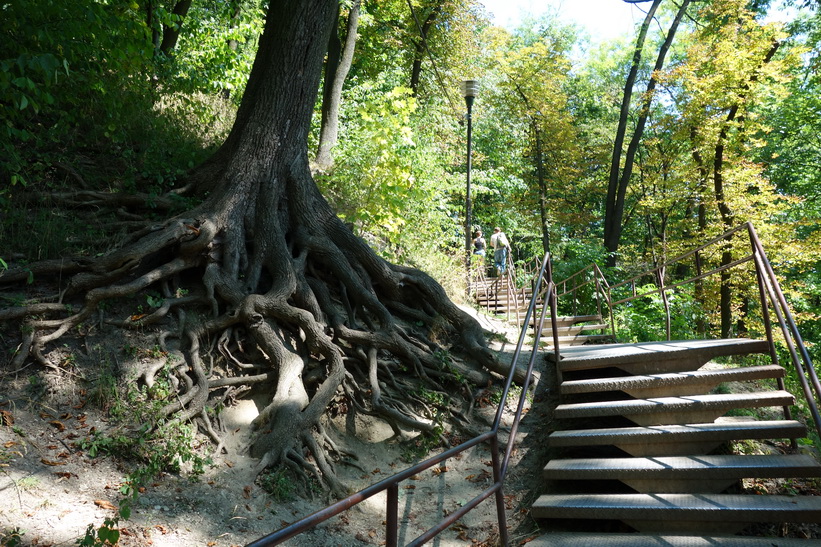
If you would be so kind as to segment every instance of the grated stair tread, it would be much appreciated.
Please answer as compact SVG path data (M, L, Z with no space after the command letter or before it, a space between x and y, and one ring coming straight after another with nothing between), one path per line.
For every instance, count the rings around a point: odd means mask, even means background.
M774 439L803 438L807 433L806 425L794 420L743 421L735 420L727 420L708 423L644 426L617 428L599 428L556 431L550 434L548 438L552 447L587 446L640 443L655 443L663 440L671 442L702 441L721 441L755 439Z
M657 387L679 386L709 382L719 383L729 381L736 381L771 378L782 378L785 374L784 368L778 365L765 365L714 370L703 370L673 373L668 373L608 378L598 378L563 382L560 388L562 394L570 394L615 391L624 391L632 389L647 389Z
M554 415L558 419L650 414L672 412L692 412L706 410L714 411L753 407L785 406L794 404L794 397L788 392L779 390L768 392L693 395L674 397L660 397L656 398L565 404L556 407Z
M821 522L821 496L785 496L714 494L655 494L553 494L540 496L533 505L531 512L535 518L625 519L660 520L676 519L680 521L721 522Z
M804 547L821 544L820 540L810 540L795 538L742 536L708 535L674 535L630 533L587 533L553 532L527 542L527 547L719 547Z
M625 479L659 480L685 478L696 478L700 480L721 479L762 478L784 478L817 477L821 476L821 466L812 456L795 454L787 455L703 455L643 458L588 458L551 460L545 467L543 473L544 478L551 480L580 480Z

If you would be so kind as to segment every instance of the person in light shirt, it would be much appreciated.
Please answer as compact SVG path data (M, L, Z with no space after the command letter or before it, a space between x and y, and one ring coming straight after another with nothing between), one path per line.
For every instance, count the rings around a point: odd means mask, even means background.
M494 232L490 240L490 244L494 251L494 265L500 275L504 274L506 270L507 257L510 244L505 234L500 227L495 227Z

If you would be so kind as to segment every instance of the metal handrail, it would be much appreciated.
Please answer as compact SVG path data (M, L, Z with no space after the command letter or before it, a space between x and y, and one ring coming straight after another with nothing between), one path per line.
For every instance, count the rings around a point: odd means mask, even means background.
M544 293L552 311L552 317L556 317L556 292L548 253L544 258L534 292L529 304L514 354L511 360L510 369L492 427L489 431L391 476L352 495L261 538L249 543L247 547L273 546L312 528L383 491L387 492L386 513L386 547L396 547L398 540L398 503L399 483L431 467L483 442L488 442L490 446L494 483L437 524L408 544L412 546L422 545L450 526L491 495L495 495L500 540L505 547L509 544L503 494L504 481L523 410L538 352L539 338L547 307L543 305L537 336L533 345L516 411L514 415L504 452L504 456L500 459L498 434L519 358L523 348L528 324L536 308L536 295L540 292L543 279L547 281ZM554 341L558 338L554 321L553 331ZM555 345L556 358L559 358L558 344Z
M770 310L774 312L800 383L817 431L821 438L821 419L817 401L821 399L821 384L810 357L771 264L752 223L747 222L716 237L706 243L672 259L618 283L606 286L607 300L612 320L614 308L638 299L657 294L661 297L665 312L667 341L671 336L671 320L667 292L679 287L695 283L714 275L731 270L749 262L753 263L755 267L763 324L773 363L778 364L778 359ZM706 250L718 245L726 246L735 235L746 231L751 245L752 252L703 272L703 255ZM669 283L665 280L666 271L692 257L696 260L696 275ZM654 289L638 292L637 282L650 277L654 278L657 285ZM597 272L599 268L593 264L556 284L565 288L567 281L582 275L594 267ZM629 288L629 296L614 301L612 295L623 288ZM588 279L585 283L559 293L558 298L573 292L593 281ZM779 388L784 389L783 379L779 379ZM789 417L789 408L785 406L785 414Z
M610 330L614 340L618 339L617 335L614 316L611 286L596 263L592 263L562 280L555 282L557 293L556 298L559 300L573 294L573 310L575 315L578 311L576 293L586 286L593 284L596 296L597 310L598 315L604 317L601 303L603 299L606 306L608 319L610 324ZM572 281L572 287L568 287ZM557 338L554 343L558 343Z

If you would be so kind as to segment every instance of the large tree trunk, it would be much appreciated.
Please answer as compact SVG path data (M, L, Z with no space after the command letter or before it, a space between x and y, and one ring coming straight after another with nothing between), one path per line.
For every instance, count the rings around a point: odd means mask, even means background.
M331 457L340 453L321 427L320 419L333 400L344 399L346 407L383 418L399 434L403 429L436 432L438 415L461 416L471 407L468 382L485 383L491 378L479 366L505 372L485 343L480 325L451 302L440 285L420 271L387 263L344 226L318 191L309 171L307 139L322 66L338 0L282 0L272 2L259 49L232 132L215 155L191 174L191 183L208 197L194 209L159 226L150 224L123 248L93 260L27 267L41 276L76 271L64 295L85 295L78 312L69 315L64 304L0 310L0 320L28 318L30 336L24 339L16 361L32 357L44 364L43 348L94 315L104 300L123 297L185 277L189 297L166 295L160 308L148 316L120 322L124 327L141 328L174 312L191 307L201 319L187 322L180 313L181 335L170 329L165 335L179 336L188 367L175 369L185 380L162 412L170 419L207 421L209 407L224 399L228 386L256 384L270 395L270 402L253 422L258 434L251 450L265 465L277 463L319 478L337 495L346 491L336 480ZM219 366L206 374L199 348L209 341L217 341ZM436 408L411 398L421 384L451 402ZM24 271L9 271L3 282L22 278Z

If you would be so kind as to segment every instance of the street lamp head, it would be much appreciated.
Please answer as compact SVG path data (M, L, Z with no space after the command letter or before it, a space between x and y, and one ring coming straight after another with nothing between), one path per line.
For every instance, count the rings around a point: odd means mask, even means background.
M469 79L471 80L464 80L462 83L462 87L463 95L466 99L475 97L478 91L479 85L479 80Z

